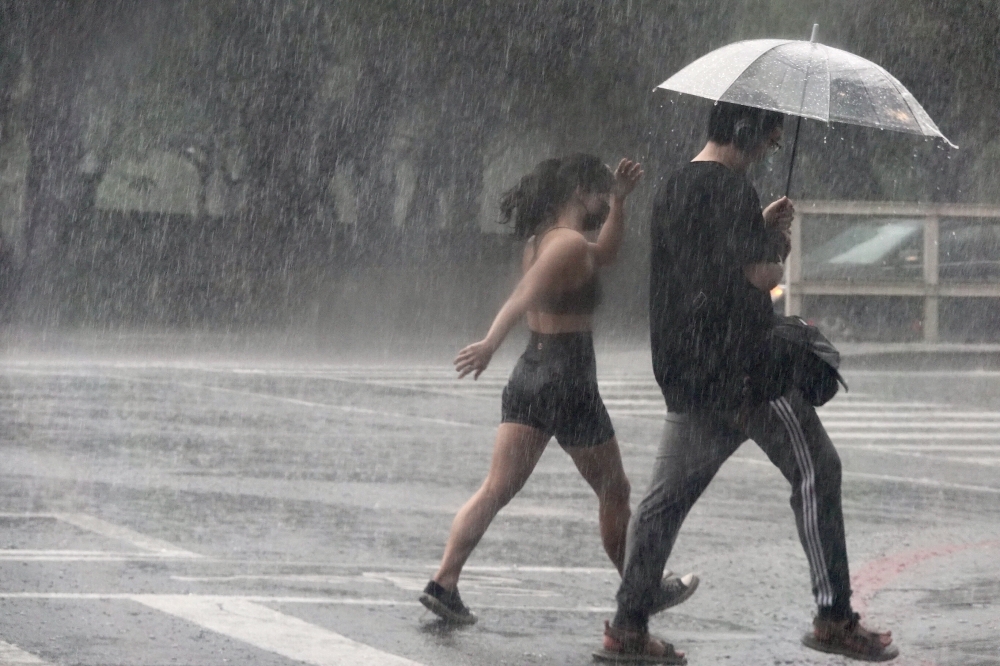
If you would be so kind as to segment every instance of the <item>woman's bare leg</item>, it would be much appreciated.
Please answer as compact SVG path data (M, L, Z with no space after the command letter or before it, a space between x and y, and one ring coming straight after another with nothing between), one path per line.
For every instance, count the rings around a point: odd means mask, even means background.
M630 485L624 471L619 447L616 439L612 438L606 443L592 447L574 447L564 449L569 453L581 474L594 490L599 500L599 519L602 542L609 557L620 573L623 569L626 544L626 538L630 516Z
M455 590L463 566L496 515L516 494L528 479L548 443L550 436L534 428L518 424L503 423L498 430L490 469L482 485L457 513L453 521L441 565L433 580L447 590Z

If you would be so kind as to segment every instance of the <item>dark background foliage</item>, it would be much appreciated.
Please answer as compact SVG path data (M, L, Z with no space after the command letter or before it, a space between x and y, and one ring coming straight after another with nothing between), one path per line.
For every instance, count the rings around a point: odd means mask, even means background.
M6 318L36 326L311 327L332 337L381 331L432 334L480 329L511 284L517 247L493 222L497 194L539 158L576 150L595 152L611 162L626 154L644 162L649 179L632 201L627 257L612 275L606 327L641 331L645 277L645 225L655 184L702 143L707 102L654 91L653 87L701 54L731 41L763 37L807 38L813 22L821 23L821 41L874 60L901 79L961 151L908 135L804 122L794 194L798 198L1000 203L1000 93L1000 4L983 0L848 0L832 3L809 0L623 0L619 2L436 1L230 0L152 3L135 0L0 0L0 206ZM764 197L778 195L782 182L780 168L753 174ZM186 206L151 203L151 193L182 197ZM186 172L185 185L170 175Z

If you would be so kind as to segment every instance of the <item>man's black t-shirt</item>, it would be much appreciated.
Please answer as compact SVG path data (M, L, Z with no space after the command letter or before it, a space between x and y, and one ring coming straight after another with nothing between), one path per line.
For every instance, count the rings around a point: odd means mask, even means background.
M659 190L654 204L651 228L650 313L652 357L655 375L671 411L698 409L735 410L743 401L754 379L762 373L768 355L769 335L774 321L770 296L748 282L743 269L748 264L781 261L783 244L780 232L766 228L757 192L744 176L716 162L691 162L674 173Z

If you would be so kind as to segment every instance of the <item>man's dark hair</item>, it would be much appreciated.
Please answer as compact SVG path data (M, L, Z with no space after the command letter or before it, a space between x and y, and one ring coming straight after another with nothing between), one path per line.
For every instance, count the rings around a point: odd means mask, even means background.
M708 140L723 145L734 144L740 151L747 152L755 148L765 141L772 131L783 126L784 115L778 112L720 101L712 107L708 124Z

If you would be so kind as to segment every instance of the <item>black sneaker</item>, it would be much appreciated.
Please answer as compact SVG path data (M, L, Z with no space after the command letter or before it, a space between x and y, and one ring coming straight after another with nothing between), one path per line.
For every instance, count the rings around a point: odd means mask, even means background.
M676 577L671 572L661 580L660 593L656 602L649 611L651 615L682 603L691 597L696 590L700 581L697 575L690 573L681 577Z
M475 624L478 618L465 606L460 597L458 590L448 591L432 579L425 588L420 598L420 602L427 608L445 621L457 624Z

